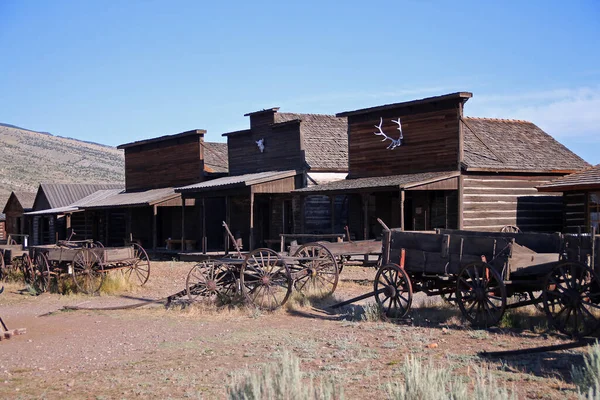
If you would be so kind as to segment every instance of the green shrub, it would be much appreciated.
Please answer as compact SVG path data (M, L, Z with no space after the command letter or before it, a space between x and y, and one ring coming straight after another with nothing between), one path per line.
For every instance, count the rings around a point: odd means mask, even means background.
M584 364L582 367L572 366L571 372L573 380L579 391L585 395L583 398L595 399L600 397L600 346L597 341L594 345L588 348L588 354L584 356Z
M234 375L233 381L228 388L228 399L233 400L286 400L290 399L299 400L326 400L343 399L343 391L331 382L321 382L317 385L310 379L305 378L300 369L300 363L297 357L289 353L284 353L281 360L276 364L267 366L261 370L253 372L246 371L239 375Z

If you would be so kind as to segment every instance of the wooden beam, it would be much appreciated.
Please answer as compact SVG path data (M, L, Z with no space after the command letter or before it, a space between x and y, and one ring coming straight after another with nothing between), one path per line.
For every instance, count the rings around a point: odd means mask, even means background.
M457 209L458 216L457 221L458 219L458 229L463 229L464 223L464 215L463 217L464 211L464 176L460 174L459 178L458 187L458 211Z
M405 191L401 189L400 194L400 227L403 232L405 229Z
M202 204L201 202L202 210L202 250L203 254L207 254L207 246L206 225L206 214L205 199L206 198L202 197Z
M249 251L252 251L254 248L254 193L252 190L250 193L250 224L249 245Z
M225 216L226 221L225 221L228 226L230 226L230 213L231 215L230 208L230 200L229 196L225 196L225 200L226 218ZM224 238L224 244L225 254L229 254L230 245L230 241L228 236L226 232Z
M157 205L153 205L152 228L152 245L153 251L156 251L158 238L157 237L158 232L157 231Z
M366 241L368 238L368 199L369 195L370 194L366 193L361 194L361 195L363 214L363 237Z
M331 229L331 233L335 233L335 195L331 195L329 196L330 204L330 217Z
M181 251L184 252L185 246L185 198L183 194L182 195L182 208L181 219L182 217L181 224L182 229L181 236Z

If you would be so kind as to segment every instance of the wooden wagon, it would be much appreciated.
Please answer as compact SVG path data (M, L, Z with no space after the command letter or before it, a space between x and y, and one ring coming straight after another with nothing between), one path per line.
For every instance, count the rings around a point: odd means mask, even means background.
M126 277L133 283L143 286L148 280L150 273L150 262L146 251L138 244L121 247L103 247L101 244L89 241L61 242L57 245L37 246L32 248L32 256L34 264L35 287L42 292L47 290L52 276L67 274L71 275L76 286L81 293L94 294L98 292L108 271L122 269Z
M237 252L237 256L204 261L195 265L188 273L185 292L191 301L202 299L218 300L227 303L237 296L251 304L262 309L269 310L277 309L287 302L294 288L303 293L318 296L325 296L333 293L337 286L339 274L336 259L326 247L319 243L310 243L302 245L289 254L283 254L267 248L259 248L243 256L227 225L223 223Z
M422 292L429 296L438 295L452 296L465 318L475 326L486 327L498 324L506 310L534 304L541 305L550 323L560 331L573 336L582 336L597 331L600 326L600 281L598 277L600 236L526 233L502 233L441 230L436 233L406 232L389 228L385 233L383 243L383 264L376 274L373 293L338 304L340 306L374 294L377 303L389 318L403 318L410 309L414 292Z
M27 283L33 283L33 268L32 263L27 246L28 235L20 235L10 234L7 239L7 243L0 245L0 281L8 274L10 270L19 271L22 273L24 278Z

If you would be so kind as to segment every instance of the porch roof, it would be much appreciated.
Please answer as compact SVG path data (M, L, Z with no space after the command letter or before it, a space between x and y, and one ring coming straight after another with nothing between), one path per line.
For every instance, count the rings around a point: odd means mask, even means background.
M188 193L208 191L222 190L234 188L251 186L257 184L264 183L295 176L299 173L294 170L289 170L285 171L271 171L233 176L225 177L207 181L182 187L175 188L175 193Z
M432 172L387 176L349 179L337 181L321 185L317 185L295 190L293 193L304 194L310 195L323 193L324 194L336 192L354 192L372 190L383 190L387 189L392 190L396 190L403 189L407 190L416 189L420 186L460 176L460 171L446 171L444 172Z
M91 201L80 207L84 209L99 208L115 208L141 206L148 206L164 202L181 196L177 193L175 193L174 188L169 187L167 188L154 189L134 192L128 192L122 191L111 196L93 201Z
M595 190L600 189L600 163L594 167L591 167L582 171L567 175L537 187L538 191L545 192L567 191L588 190Z
M67 206L59 207L37 211L29 212L24 214L30 216L41 215L64 214L78 211L82 208L91 203L96 202L115 195L121 193L124 189L106 189L104 190L99 190Z

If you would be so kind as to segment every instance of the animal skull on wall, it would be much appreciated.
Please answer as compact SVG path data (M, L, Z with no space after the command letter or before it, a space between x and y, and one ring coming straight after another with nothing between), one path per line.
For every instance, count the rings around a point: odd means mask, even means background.
M262 138L255 142L257 145L261 153L263 153L265 148L264 139L265 138Z
M384 119L380 118L380 124L375 126L380 132L374 132L375 135L382 136L384 137L382 141L388 140L392 141L387 148L388 149L392 150L402 145L403 135L400 117L396 120L391 120L398 125L397 131L398 129L400 133L398 139L394 139L388 136L382 131L382 125Z

